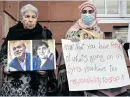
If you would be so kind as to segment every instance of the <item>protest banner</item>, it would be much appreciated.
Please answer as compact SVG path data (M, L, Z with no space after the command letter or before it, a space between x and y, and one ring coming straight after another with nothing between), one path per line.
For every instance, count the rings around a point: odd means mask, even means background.
M69 40L62 39L62 43L63 53L65 61L67 73L68 82L70 91L91 90L104 89L115 88L125 86L130 84L130 81L126 64L123 53L122 47L118 41L116 40L97 40L99 39L93 40L82 40L78 42L73 42Z
M128 35L127 42L130 43L130 23L129 21L128 31Z

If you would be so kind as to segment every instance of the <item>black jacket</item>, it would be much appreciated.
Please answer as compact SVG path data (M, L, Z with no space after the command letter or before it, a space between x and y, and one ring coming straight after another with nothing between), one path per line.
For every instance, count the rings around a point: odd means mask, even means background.
M10 28L6 38L3 44L2 45L1 53L7 55L7 51L8 43L9 40L33 40L48 39L52 39L52 34L50 30L46 28L42 28L42 27L38 22L35 27L36 28L30 29L24 29L24 27L22 23L20 22L19 21L16 25ZM28 72L23 72L11 73L11 75L8 75L14 77L15 79L19 79L22 73L23 74L30 73L31 78L30 85L32 89L37 90L38 88L40 75L38 73L34 72L30 72L32 71ZM49 77L49 78L54 79L55 79L54 71L50 70L52 71L48 71L47 73ZM1 60L3 56L0 56L0 58ZM57 56L58 58L58 55L56 52Z
M50 30L48 29L44 30L46 29L42 28L42 26L38 23L37 23L35 28L31 29L24 29L24 27L22 23L20 22L19 21L16 25L10 28L6 38L3 44L2 43L2 48L3 46L7 46L8 39L9 40L34 40L38 39L36 40L41 39L52 39L52 34ZM43 36L43 34L46 30L46 37Z

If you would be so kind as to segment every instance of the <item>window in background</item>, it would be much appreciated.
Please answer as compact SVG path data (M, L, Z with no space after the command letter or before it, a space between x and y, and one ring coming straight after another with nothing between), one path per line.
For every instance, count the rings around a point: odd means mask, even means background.
M128 34L128 26L114 26L113 29L113 35L114 37L112 38L115 38L120 41L124 43L127 42Z
M120 6L120 0L89 0L89 2L94 4L96 6L97 10L97 16L100 17L119 17L120 15L120 8L121 4Z
M127 14L130 14L130 0L127 0Z
M105 36L105 39L112 39L112 32L104 32Z
M118 18L123 17L130 17L130 0L88 0L88 1L96 6L97 10L97 17L109 17L107 18L111 17L115 18L116 17L120 17Z
M97 14L105 14L105 0L94 0L94 5L96 6L97 10Z
M119 0L108 0L106 1L107 7L107 14L119 14ZM101 1L102 1L103 0L101 0Z

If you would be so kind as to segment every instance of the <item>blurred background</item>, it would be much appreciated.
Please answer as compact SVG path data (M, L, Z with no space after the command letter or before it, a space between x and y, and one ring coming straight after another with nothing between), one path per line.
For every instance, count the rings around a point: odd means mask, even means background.
M0 1L0 46L2 43L2 38L5 38L7 34L10 27L16 24L19 20L19 11L22 6L30 3L38 8L39 12L38 22L44 27L45 26L52 31L53 35L53 37L56 41L56 47L60 55L61 49L61 39L63 39L67 31L76 21L76 20L80 18L79 12L78 10L78 6L86 0L44 0L42 1ZM97 8L97 11L98 15L97 15L100 28L104 32L105 36L106 39L119 38L124 40L122 41L126 43L129 30L130 16L130 0L88 0L89 2L94 4ZM127 66L129 71L130 73L130 66ZM130 85L129 88L130 90Z

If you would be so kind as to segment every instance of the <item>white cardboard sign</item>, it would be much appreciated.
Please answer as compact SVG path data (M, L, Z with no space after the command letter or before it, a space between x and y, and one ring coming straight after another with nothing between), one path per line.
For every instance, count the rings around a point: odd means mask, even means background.
M90 90L104 89L120 87L122 87L130 84L130 81L128 72L125 60L123 53L122 47L118 41L116 40L82 40L78 42L73 42L69 40L62 39L62 45L64 58L66 65L67 75L69 87L70 92L71 91Z

